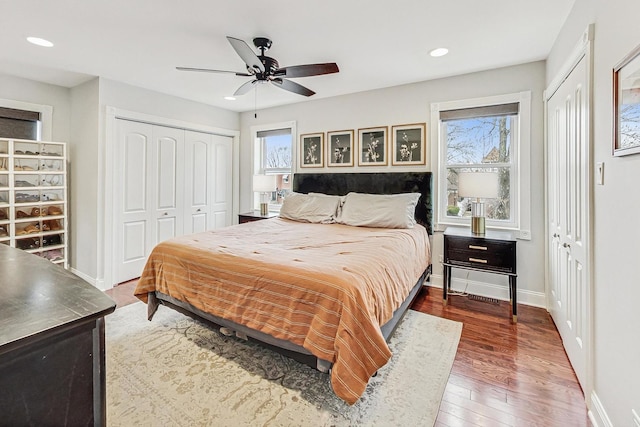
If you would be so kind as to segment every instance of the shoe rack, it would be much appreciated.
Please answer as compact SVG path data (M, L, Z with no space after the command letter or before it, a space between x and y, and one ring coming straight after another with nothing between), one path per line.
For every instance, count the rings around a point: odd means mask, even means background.
M67 185L66 160L66 144L62 143L0 138L0 243L21 249L47 259L66 268L68 267L67 230Z

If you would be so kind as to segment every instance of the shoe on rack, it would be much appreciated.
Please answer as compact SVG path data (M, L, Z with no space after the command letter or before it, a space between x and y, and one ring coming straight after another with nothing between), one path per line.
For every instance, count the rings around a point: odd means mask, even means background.
M62 214L62 210L60 207L56 206L49 206L47 210L48 215L60 215Z

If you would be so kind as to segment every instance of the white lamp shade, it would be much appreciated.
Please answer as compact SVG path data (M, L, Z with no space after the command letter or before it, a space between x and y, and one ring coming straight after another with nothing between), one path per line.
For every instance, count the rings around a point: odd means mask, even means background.
M271 192L276 191L276 175L253 175L253 192Z
M484 198L486 199L498 197L499 183L498 173L492 172L460 172L458 175L458 195L461 197Z

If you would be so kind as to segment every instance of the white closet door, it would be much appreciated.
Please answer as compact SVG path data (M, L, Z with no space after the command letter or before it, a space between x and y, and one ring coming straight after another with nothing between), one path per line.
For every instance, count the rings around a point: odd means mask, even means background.
M153 187L150 181L153 145L152 126L147 124L122 120L117 120L117 146L115 151L118 157L115 176L118 178L115 205L118 229L116 237L115 256L117 265L115 281L118 283L139 277L152 244L149 237L152 228L150 210Z
M153 126L153 146L152 157L154 165L150 173L154 174L152 181L154 185L152 210L154 222L154 233L148 237L151 248L160 242L183 234L183 202L184 180L184 130L159 126Z
M185 138L185 234L195 233L231 225L232 217L232 205L231 201L232 193L232 138L223 136L191 131L186 131Z
M213 223L211 228L221 228L232 224L232 189L233 171L232 167L233 151L232 137L217 135L212 135L213 145L212 153L213 157L211 161L213 166L212 205L211 212L212 210Z
M211 209L212 201L211 197L214 173L212 160L213 152L213 135L186 130L185 135L185 209L184 234L201 232L212 228L212 218Z
M147 258L154 246L165 240L188 233L193 233L232 225L232 138L185 130L118 119L116 152L119 157L116 167L117 184L115 214L118 230L115 248L116 269L115 276L116 283L130 280L140 276Z
M587 364L589 275L587 270L588 266L589 162L588 106L586 58L583 57L566 79L548 101L547 175L548 189L547 201L549 230L548 242L550 299L550 313L562 338L565 349L580 383L585 390Z

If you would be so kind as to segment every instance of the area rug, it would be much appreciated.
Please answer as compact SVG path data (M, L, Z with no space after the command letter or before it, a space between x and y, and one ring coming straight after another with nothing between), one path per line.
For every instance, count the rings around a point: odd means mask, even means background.
M186 316L161 306L151 322L146 320L146 304L136 303L117 310L106 318L107 425L114 426L402 426L410 425L430 426L434 424L456 352L463 324L409 310L389 343L394 356L370 381L365 393L356 404L350 406L335 396L331 388L329 376L253 343L226 336Z

